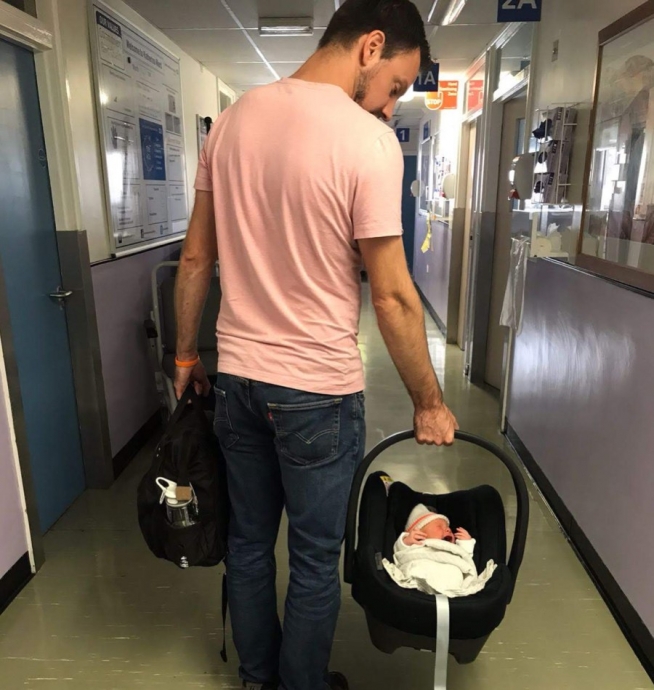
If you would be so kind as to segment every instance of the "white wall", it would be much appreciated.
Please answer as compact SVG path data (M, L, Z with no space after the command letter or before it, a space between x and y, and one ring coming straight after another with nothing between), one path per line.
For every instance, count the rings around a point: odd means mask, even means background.
M543 14L540 31L537 65L538 70L535 95L536 107L545 107L550 104L565 102L590 102L592 98L598 50L598 32L641 4L643 0L572 0L549 0L543 4ZM552 49L554 40L559 40L559 59L552 63Z
M404 155L415 156L417 155L416 151L419 143L419 139L421 130L417 127L410 127L410 137L409 142L400 142L401 149Z
M542 109L556 104L569 103L579 104L579 115L572 157L569 199L574 205L581 206L587 147L589 142L590 112L592 105L598 50L598 35L600 31L630 11L642 4L642 0L572 0L549 0L543 4L542 21L539 25L539 31L534 102L534 109ZM552 62L553 43L559 40L559 56L557 62Z
M87 230L91 262L108 258L110 254L108 227L106 216L98 130L96 124L91 55L89 44L88 9L86 0L60 0L57 4L60 30L61 48L63 53L75 159L78 179L83 229ZM168 38L120 0L107 0L108 5L172 53L180 57L189 210L193 207L193 185L198 159L196 124L196 114L215 118L218 113L218 82L217 77L185 53Z
M20 483L20 473L18 469L13 424L8 394L2 347L0 342L0 526L0 577L1 579L28 550L27 526L22 487Z

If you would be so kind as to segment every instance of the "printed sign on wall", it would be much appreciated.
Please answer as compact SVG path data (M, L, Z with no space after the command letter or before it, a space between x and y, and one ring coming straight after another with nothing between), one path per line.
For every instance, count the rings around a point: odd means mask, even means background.
M513 22L537 22L541 21L542 7L543 0L498 0L498 23Z
M410 140L410 128L396 128L396 133L398 140L402 143L408 143Z
M178 59L153 42L139 30L115 14L99 0L95 0L90 11L90 27L93 40L93 55L106 183L106 193L111 225L112 252L116 255L186 233L188 225L185 154L182 113L180 67Z
M423 141L429 139L431 135L431 124L430 120L428 120L424 123L423 128Z
M438 91L439 75L440 67L438 63L433 63L431 69L424 73L419 75L414 83L413 88L414 92L419 93Z
M473 79L468 82L467 96L466 111L472 111L482 106L483 104L484 87L485 83L483 79Z
M457 80L439 81L439 92L429 92L425 94L425 104L428 109L433 110L456 110L458 107L459 83Z

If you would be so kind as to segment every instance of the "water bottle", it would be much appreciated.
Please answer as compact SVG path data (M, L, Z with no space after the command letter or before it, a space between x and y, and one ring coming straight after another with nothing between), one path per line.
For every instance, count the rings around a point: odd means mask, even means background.
M162 491L160 503L165 503L167 520L173 528L178 529L189 527L199 523L200 522L198 501L192 486L190 488L192 498L185 500L178 499L178 484L163 477L158 477L156 483Z

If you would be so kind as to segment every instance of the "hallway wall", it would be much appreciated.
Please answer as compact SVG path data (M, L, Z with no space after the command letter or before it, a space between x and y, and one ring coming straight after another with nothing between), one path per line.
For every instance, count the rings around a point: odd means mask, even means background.
M155 264L179 255L180 242L119 259L110 259L109 225L106 212L101 152L96 115L87 0L51 0L55 4L68 100L68 108L80 200L82 229L86 230L92 267L92 297L89 301L95 305L105 396L104 404L97 407L107 412L101 418L109 432L111 452L113 459L152 417L158 406L152 368L147 356L147 344L143 324L151 309L150 274ZM106 4L172 53L180 57L187 193L189 218L194 204L194 182L199 154L196 127L196 115L218 117L220 79L183 51L166 36L120 0L105 0Z
M96 121L91 54L89 45L88 6L86 0L59 0L58 6L73 142L79 187L83 226L88 233L91 262L108 259L110 254L98 131ZM183 51L162 33L120 0L106 0L108 5L145 32L168 50L180 57L187 183L189 212L192 208L194 196L193 184L198 160L196 125L196 113L215 118L218 113L218 84L215 76Z
M578 207L582 203L583 180L587 147L589 143L590 112L592 103L598 54L598 33L625 14L642 4L642 0L624 0L618 3L611 0L549 0L544 4L542 21L539 25L539 35L537 46L534 109L543 108L562 103L578 104L579 113L571 164L569 200ZM559 40L559 58L552 63L553 44Z
M432 220L432 240L430 249L426 252L421 251L427 232L427 215L417 210L416 215L414 245L414 279L431 308L432 316L436 316L441 329L448 329L451 300L451 282L452 270L458 275L460 258L460 243L453 234L451 219ZM446 156L451 162L453 173L457 173L459 139L461 126L461 112L457 111L437 111L426 114L419 126L419 135L414 147L420 160L423 126L430 121L431 135L439 135L438 155ZM447 337L450 343L452 333Z
M144 321L149 317L152 304L150 279L152 270L159 262L178 259L181 244L177 243L152 249L111 262L96 265L92 269L93 287L95 295L102 366L112 457L117 455L157 411L160 405L149 355L149 345L145 336Z
M523 331L516 339L508 419L512 426L649 629L654 635L654 604L650 577L643 574L654 570L654 500L652 401L654 386L654 361L651 355L651 344L654 339L654 299L556 262L539 260L528 264Z
M654 605L649 578L643 576L654 564L654 536L649 528L633 533L632 526L649 527L654 521L651 496L654 486L652 455L651 392L654 388L651 348L654 300L606 280L553 261L537 260L528 264L523 332L517 337L511 381L508 420L544 477L552 486L571 515L573 533L583 531L580 544L586 538L603 563L594 567L603 579L603 566L609 570L608 589L612 576L625 596L611 592L611 597L632 630L654 659ZM642 3L638 0L616 3L611 0L551 0L544 4L540 32L534 108L560 103L580 103L571 176L570 200L580 208L600 31ZM559 40L559 59L552 63L553 41Z

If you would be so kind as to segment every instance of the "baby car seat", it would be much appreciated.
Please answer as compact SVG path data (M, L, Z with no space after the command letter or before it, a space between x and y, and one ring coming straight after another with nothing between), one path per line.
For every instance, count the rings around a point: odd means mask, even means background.
M345 546L345 581L352 585L353 597L365 611L372 643L382 651L390 654L400 647L437 651L437 608L433 597L418 591L401 588L390 578L382 564L383 557L393 562L393 544L403 531L412 508L420 502L450 518L453 525L465 527L477 541L474 558L478 571L482 571L490 558L499 566L484 589L471 596L450 599L450 636L449 651L459 663L470 663L476 659L489 636L502 621L511 599L524 552L529 518L529 502L526 484L515 462L502 450L483 439L464 432L456 432L457 440L474 444L489 451L506 466L511 474L517 498L517 517L510 558L506 560L507 547L504 505L497 490L489 486L440 495L420 493L399 482L394 482L382 472L373 473L367 480L359 506L361 487L370 465L381 453L397 443L414 437L414 431L405 431L385 439L369 453L358 470L354 480L349 506ZM355 536L358 515L358 545Z

